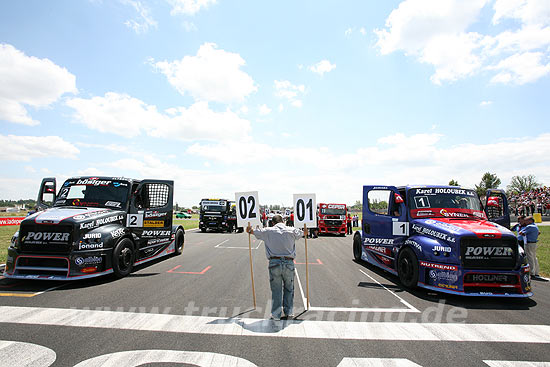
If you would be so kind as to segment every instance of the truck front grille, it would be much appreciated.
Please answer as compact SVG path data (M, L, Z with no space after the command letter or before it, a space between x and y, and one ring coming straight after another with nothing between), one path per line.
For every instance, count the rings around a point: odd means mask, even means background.
M460 243L461 255L461 260L462 264L465 269L512 270L516 267L516 263L518 254L518 246L517 242L514 238L492 239L485 239L466 237L461 239Z
M71 250L73 226L67 225L43 225L37 224L35 225L29 225L21 226L19 237L20 251L24 253L40 253L63 254L68 254Z

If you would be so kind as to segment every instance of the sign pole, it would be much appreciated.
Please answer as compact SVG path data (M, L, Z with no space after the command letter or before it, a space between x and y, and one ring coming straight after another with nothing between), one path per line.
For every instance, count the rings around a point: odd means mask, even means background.
M305 237L304 235L305 243L305 252L306 272L306 293L307 303L306 310L309 310L310 305L309 292L309 280L308 263L308 259L307 234L307 226L304 222L304 231Z
M248 233L249 245L249 253L250 265L251 279L252 287L253 301L254 309L256 309L256 300L255 289L253 271L252 257L251 248L251 235L252 234ZM250 226L250 222L248 222L248 226Z

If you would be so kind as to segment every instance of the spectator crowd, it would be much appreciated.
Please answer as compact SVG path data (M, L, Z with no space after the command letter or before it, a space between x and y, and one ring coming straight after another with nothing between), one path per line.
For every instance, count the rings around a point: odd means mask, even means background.
M514 194L509 195L509 203L511 210L516 216L521 215L528 216L536 213L540 213L543 215L550 215L550 187L544 187L538 188L531 191Z

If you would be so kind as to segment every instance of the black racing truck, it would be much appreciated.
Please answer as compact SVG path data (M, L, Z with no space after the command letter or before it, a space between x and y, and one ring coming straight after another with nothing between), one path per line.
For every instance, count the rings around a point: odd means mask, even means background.
M230 232L232 231L230 219L231 209L230 201L223 199L202 199L200 203L199 226L200 229L203 233L210 229L221 232L225 231Z
M160 180L138 180L114 177L73 177L64 182L56 196L56 178L43 178L38 197L38 211L24 219L11 241L4 273L6 278L61 280L71 280L95 277L113 273L118 279L129 274L134 266L166 255L182 253L184 244L184 228L172 224L174 181Z

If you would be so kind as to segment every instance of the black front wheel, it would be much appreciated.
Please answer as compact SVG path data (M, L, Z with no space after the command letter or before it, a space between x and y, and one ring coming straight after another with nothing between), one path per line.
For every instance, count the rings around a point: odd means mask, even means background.
M357 261L361 261L362 251L362 240L360 232L356 232L353 239L353 251L354 259Z
M419 269L418 260L416 256L413 251L409 248L405 248L400 251L398 259L398 275L400 280L403 285L407 288L413 289L417 287L418 280L419 274Z
M130 274L133 269L134 261L134 246L132 241L128 238L124 238L117 244L113 252L113 271L116 278L122 278Z
M182 230L180 229L179 228L176 232L175 237L175 255L179 255L182 254L184 246L184 234Z

